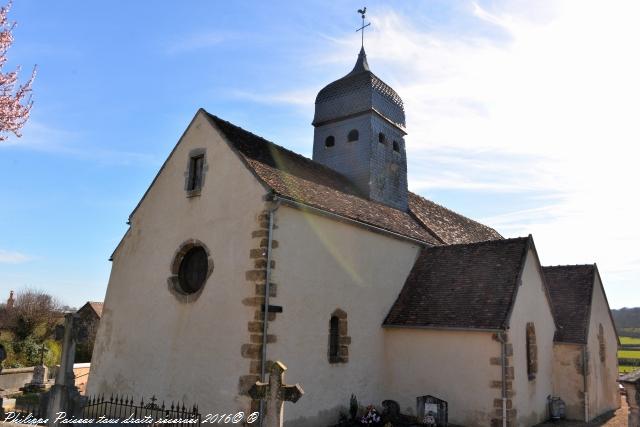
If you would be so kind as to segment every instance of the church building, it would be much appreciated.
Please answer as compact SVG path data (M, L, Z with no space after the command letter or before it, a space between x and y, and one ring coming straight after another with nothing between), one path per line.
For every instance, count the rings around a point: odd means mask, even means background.
M419 415L418 399L429 394L447 402L449 423L466 426L533 426L549 418L548 396L563 398L572 419L588 420L619 406L616 382L618 340L596 266L542 267L532 236L505 239L497 231L408 191L405 111L401 97L371 71L363 48L351 72L320 90L315 101L313 159L306 158L200 109L192 120L130 217L130 227L112 255L113 264L92 359L88 394L120 394L197 404L202 413L252 412L260 406L247 394L252 385L264 376L273 360L287 365L287 381L300 384L305 391L299 402L285 404L285 426L332 426L348 408L352 393L363 406L389 400L397 402L403 415Z

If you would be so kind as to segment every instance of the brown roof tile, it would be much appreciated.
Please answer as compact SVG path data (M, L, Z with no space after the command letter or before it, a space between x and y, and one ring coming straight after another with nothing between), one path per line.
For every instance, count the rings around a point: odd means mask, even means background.
M444 243L449 244L470 243L491 240L502 239L501 235L493 229L459 214L431 201L413 193L409 193L409 205L411 212L423 226L424 226Z
M217 117L209 114L210 118L232 146L236 149L259 179L281 196L317 208L434 245L467 242L500 238L499 234L490 228L469 219L414 194L410 193L410 212L406 212L366 199L345 176L312 160L277 145Z
M475 243L433 247L424 249L414 265L398 297L384 322L385 326L449 328L478 329L503 329L506 325L515 296L518 280L531 240L527 238L521 238L497 240Z
M587 333L595 276L595 265L569 265L567 266L560 266L542 267L548 285L554 314L558 327L554 340L560 342L584 344L587 342Z

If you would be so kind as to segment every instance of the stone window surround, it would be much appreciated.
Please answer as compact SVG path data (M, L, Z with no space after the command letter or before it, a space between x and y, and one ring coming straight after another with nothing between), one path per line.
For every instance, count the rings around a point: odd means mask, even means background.
M180 302L187 303L195 301L201 295L214 268L214 263L209 249L204 243L196 239L188 239L182 243L174 255L172 259L170 271L171 275L167 279L168 286L170 293L176 297ZM181 289L179 281L179 274L180 266L185 255L194 247L202 247L207 255L208 270L206 275L205 282L199 290L193 293L187 294Z
M184 188L187 197L193 197L200 196L202 187L204 187L206 174L208 170L208 164L206 154L206 148L196 148L189 151L186 169L184 175L185 180L184 184ZM204 157L203 158L202 176L201 178L200 187L189 191L189 180L191 173L192 159L200 156Z
M537 370L537 343L536 339L535 326L533 322L528 322L526 325L526 345L527 365L527 369L528 379L531 381L536 378Z
M329 323L328 346L327 352L329 364L348 363L349 354L348 349L352 339L347 335L348 331L347 314L346 312L338 308L331 314ZM334 317L338 319L338 355L331 355L331 318L335 318Z

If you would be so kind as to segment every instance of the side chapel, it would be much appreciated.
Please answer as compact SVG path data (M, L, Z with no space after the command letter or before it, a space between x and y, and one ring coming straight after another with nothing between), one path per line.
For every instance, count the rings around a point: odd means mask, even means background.
M532 236L505 239L497 231L408 191L405 111L400 96L370 70L363 47L351 72L323 88L316 96L312 160L199 109L129 218L131 225L112 255L112 269L92 361L87 394L120 394L197 404L203 413L256 410L247 390L267 371L270 361L281 360L288 366L287 378L302 385L306 395L295 404L286 405L285 426L330 426L348 406L351 393L365 406L389 399L398 402L403 413L416 414L417 397L431 394L448 402L449 422L467 426L534 425L548 418L547 396L558 396L566 402L569 417L585 421L619 406L616 351L618 340L596 265L542 267Z

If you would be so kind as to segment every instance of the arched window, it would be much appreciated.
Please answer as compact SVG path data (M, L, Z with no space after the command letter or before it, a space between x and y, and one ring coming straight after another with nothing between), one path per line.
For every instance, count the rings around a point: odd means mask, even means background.
M395 152L399 152L400 150L400 146L398 142L394 140L393 143L393 149Z
M328 355L329 363L348 363L348 347L352 339L347 334L347 313L340 309L336 309L331 315L329 325L329 340Z
M354 129L348 133L348 142L353 142L358 140L359 138L359 134L358 130Z
M325 147L329 148L334 146L335 144L335 140L334 136L327 136L325 140Z
M533 323L529 322L526 326L526 342L527 364L527 371L529 380L533 380L536 378L537 370L537 345L536 340L535 327Z
M380 132L378 136L379 143L386 144L386 137L384 133Z

